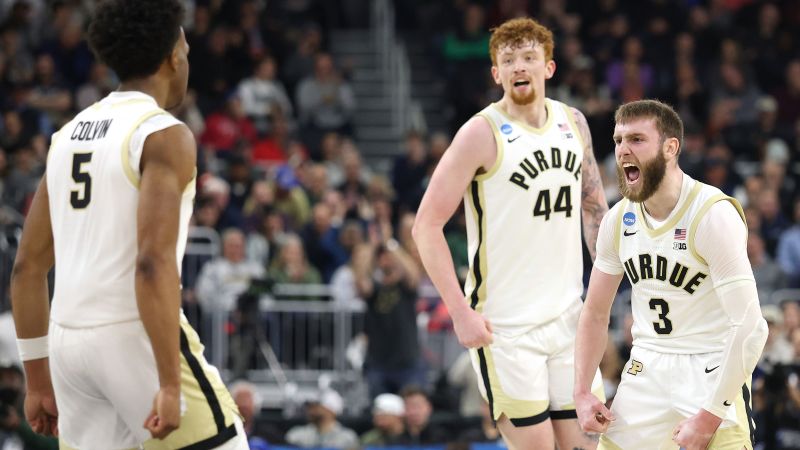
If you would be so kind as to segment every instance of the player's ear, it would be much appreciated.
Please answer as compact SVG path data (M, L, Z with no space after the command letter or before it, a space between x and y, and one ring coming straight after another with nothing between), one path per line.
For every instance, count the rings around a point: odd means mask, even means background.
M678 139L674 137L666 139L663 146L663 150L665 151L666 155L675 158L677 158L678 153L680 146Z
M548 79L552 78L556 70L556 65L555 61L551 59L551 60L547 61L545 65L545 79Z
M499 74L499 70L496 65L495 67L494 64L491 68L491 73L495 83L498 85L501 85L501 80Z

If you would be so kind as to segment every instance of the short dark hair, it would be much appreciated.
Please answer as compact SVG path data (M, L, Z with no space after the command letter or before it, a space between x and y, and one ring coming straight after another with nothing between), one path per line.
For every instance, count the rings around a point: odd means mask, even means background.
M653 118L655 121L655 125L660 135L662 142L668 138L676 138L679 143L678 153L682 149L684 134L683 122L675 110L669 105L658 100L643 100L633 101L619 106L615 113L615 123L626 123L635 120L645 118Z
M88 31L88 41L95 55L115 72L121 81L144 77L154 74L169 55L179 37L184 10L180 0L106 0L98 6Z

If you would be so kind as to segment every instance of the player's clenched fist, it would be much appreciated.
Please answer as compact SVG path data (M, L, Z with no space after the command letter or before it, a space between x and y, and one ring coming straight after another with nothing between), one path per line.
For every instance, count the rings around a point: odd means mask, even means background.
M458 312L452 314L454 329L460 344L468 348L477 348L490 345L493 341L491 324L483 316L474 310L469 308L463 308Z
M178 427L180 423L181 412L180 401L180 387L162 387L157 394L154 400L153 408L144 423L144 427L149 430L154 438L163 439Z
M611 422L614 418L610 410L591 393L586 393L575 395L576 410L579 423L584 432L589 432L604 433L608 428Z

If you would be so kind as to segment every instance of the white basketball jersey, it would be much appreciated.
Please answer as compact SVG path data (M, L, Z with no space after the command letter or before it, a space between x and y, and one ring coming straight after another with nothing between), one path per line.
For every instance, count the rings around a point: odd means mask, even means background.
M688 195L676 205L675 211L662 226L653 229L646 220L642 204L621 200L608 214L615 219L614 237L620 259L632 288L633 344L649 350L665 353L696 354L723 351L730 325L726 315L722 311L719 298L715 292L708 265L695 250L694 239L698 224L711 206L718 201L730 201L744 218L741 208L736 200L723 194L719 189L696 181L686 175L682 190L688 190Z
M135 293L135 263L137 256L137 213L139 193L139 164L145 139L149 134L182 123L157 105L153 98L140 92L115 92L80 113L53 136L46 174L55 251L55 291L50 318L64 327L89 327L139 319ZM179 271L185 247L189 221L192 211L195 189L193 179L184 192L181 203L179 236L176 250L176 261Z
M581 167L583 159L583 144L569 106L546 98L547 122L538 129L511 119L494 103L478 113L489 122L493 130L497 147L497 160L488 172L475 176L465 195L470 273L465 284L465 294L472 307L486 316L495 328L513 331L520 331L549 322L580 300L583 291L582 278L583 271L581 233Z

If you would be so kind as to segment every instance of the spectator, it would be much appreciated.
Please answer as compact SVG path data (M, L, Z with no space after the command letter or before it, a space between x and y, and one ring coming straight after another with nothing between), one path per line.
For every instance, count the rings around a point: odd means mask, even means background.
M431 424L430 420L433 410L432 405L427 394L420 388L412 385L407 387L402 390L401 395L404 401L406 414L406 433L411 444L415 445L438 444L444 443L450 440L446 431L437 425Z
M319 160L319 140L325 132L334 131L348 135L352 134L352 118L356 106L354 93L348 82L342 79L334 66L333 58L328 53L319 53L315 58L314 75L306 78L297 86L296 101L300 126L310 138L309 146L312 150L312 156Z
M287 120L293 116L293 109L282 83L275 78L277 73L276 60L268 55L257 64L253 76L242 81L238 87L238 95L242 100L242 106L244 111L253 122L259 133L268 134L271 130L271 125L277 113Z
M256 142L257 135L256 130L249 118L245 114L239 96L231 93L228 97L222 110L213 113L207 117L203 134L200 140L201 144L207 146L214 151L216 156L224 158L234 150L241 141L246 142L251 145Z
M334 272L330 282L331 294L332 298L335 303L344 307L350 307L357 308L362 306L364 301L359 295L357 291L354 270L354 262L369 256L363 254L373 252L371 245L364 244L364 234L362 225L358 222L354 220L349 220L343 225L340 235L340 243L344 249L348 252L349 258L348 263L341 266Z
M244 235L239 229L227 229L222 236L222 256L214 259L204 265L198 278L196 290L196 294L200 304L206 313L210 313L214 311L232 311L235 307L238 296L247 290L253 278L263 278L265 274L264 267L245 258L245 246Z
M407 133L405 140L405 153L395 159L392 171L392 184L396 195L396 207L399 212L416 212L425 189L423 182L427 175L427 164L428 156L424 136L413 130Z
M256 389L256 386L249 382L240 380L234 383L230 387L231 395L242 417L245 432L248 438L248 444L253 449L269 449L268 444L266 440L256 435L255 427L257 418L261 411L262 401L261 397Z
M339 241L340 228L332 224L332 212L330 206L324 203L319 203L312 208L312 220L305 228L302 233L302 237L310 264L319 269L323 282L328 283L336 269L345 263L349 257Z
M270 277L277 283L306 284L318 284L323 281L317 269L308 263L306 256L302 240L295 235L288 235L282 244L278 258L270 269Z
M794 201L793 215L794 224L780 235L777 250L777 261L784 273L786 274L788 286L794 288L800 287L800 197Z
M319 397L306 405L306 416L309 423L305 425L293 427L286 433L286 441L290 444L298 447L307 448L323 447L341 449L352 449L358 447L359 443L358 438L355 432L342 426L337 420L337 416L341 414L343 409L343 400L337 392L332 390L327 390L320 393Z
M361 444L364 446L388 446L403 445L407 444L406 440L404 419L405 413L405 407L403 399L398 395L387 393L376 396L373 402L372 415L372 420L374 427L361 436Z
M274 206L287 220L288 228L296 230L302 229L309 220L311 215L311 210L308 198L305 192L300 185L292 167L288 165L283 165L278 168L275 174L275 199Z
M759 234L750 232L748 237L747 246L747 253L752 267L762 306L769 301L770 296L774 291L784 288L786 283L784 274L779 265L774 262L766 252L763 240Z
M367 302L365 330L368 341L368 346L365 364L365 374L372 397L385 392L397 393L408 384L420 384L424 379L420 369L419 358L420 354L415 306L420 275L418 267L396 241L390 240L385 244L380 246L372 252L357 252L353 266L358 294Z

